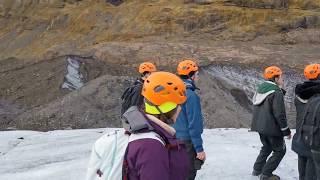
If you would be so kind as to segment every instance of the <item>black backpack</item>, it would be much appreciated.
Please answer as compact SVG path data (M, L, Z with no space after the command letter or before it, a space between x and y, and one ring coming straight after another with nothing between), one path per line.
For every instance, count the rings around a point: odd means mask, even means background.
M304 111L304 115L302 121L300 129L300 135L305 145L311 148L316 148L320 147L320 95L316 95L309 99L309 100Z
M141 94L141 90L142 90L143 83L139 81L138 80L135 84L127 88L124 92L121 97L122 102L121 103L121 116L132 106L136 106L140 107L143 103L143 98Z

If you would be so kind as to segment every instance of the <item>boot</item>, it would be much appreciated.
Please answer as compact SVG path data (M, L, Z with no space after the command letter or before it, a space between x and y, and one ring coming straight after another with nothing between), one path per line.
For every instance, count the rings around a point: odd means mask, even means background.
M260 180L280 180L280 177L276 175L270 175L272 176L263 175L263 173L260 177Z

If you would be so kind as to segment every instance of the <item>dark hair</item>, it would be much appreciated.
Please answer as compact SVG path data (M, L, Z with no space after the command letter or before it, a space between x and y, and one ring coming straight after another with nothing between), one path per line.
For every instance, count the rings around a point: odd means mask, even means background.
M178 106L177 107L170 111L169 112L155 115L152 116L158 117L157 118L166 123L168 123L167 120L171 119L175 114L177 112Z
M275 79L280 77L280 75L277 75L272 78L268 79L270 81L275 82Z
M176 106L175 108L170 111L166 113L162 113L158 106L156 106L154 105L145 98L144 97L144 102L148 104L152 105L156 107L159 112L160 110L160 114L151 114L154 116L164 122L168 124L168 120L170 120L175 114L179 106ZM142 108L145 113L148 114L145 110L144 106L143 108Z
M179 75L181 79L188 79L194 76L196 72L197 71L192 71L187 75Z
M146 71L142 73L141 76L142 77L143 77L147 74L151 72L148 71Z

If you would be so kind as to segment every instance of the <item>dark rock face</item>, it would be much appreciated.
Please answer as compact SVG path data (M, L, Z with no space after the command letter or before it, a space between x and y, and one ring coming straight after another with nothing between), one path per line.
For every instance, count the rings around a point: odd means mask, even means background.
M305 64L313 62L320 57L318 45L263 45L255 43L221 43L196 46L189 43L121 43L111 43L99 48L97 52L91 56L73 56L69 55L37 62L31 61L25 61L13 58L0 61L0 90L2 102L9 102L1 110L5 116L0 115L1 122L6 122L1 128L15 127L21 129L46 130L70 128L118 127L120 123L119 115L120 103L120 97L125 88L129 86L133 79L138 76L137 67L141 62L147 59L155 62L160 70L175 72L178 61L183 57L192 57L198 60L201 67L199 86L205 120L206 128L231 127L249 127L251 120L251 107L250 103L255 87L261 79L261 72L265 66L277 64L285 70L288 93L286 99L288 107L288 116L291 120L289 124L294 125L294 108L292 101L294 84L302 81L302 70ZM67 73L68 57L76 58L80 63L79 72L83 77L84 86L74 91L60 88ZM12 112L7 109L17 109L20 111ZM298 71L292 69L291 67L299 67ZM6 120L9 113L11 120Z
M62 88L67 76L71 81L75 79L74 74L68 75L68 59L71 57L78 60L79 66L78 73L82 74L82 83L85 83L103 75L107 72L112 72L112 67L108 67L105 63L89 57L69 56L65 56L38 62L25 62L25 61L12 58L0 61L0 108L0 123L1 121L0 130L11 126L15 126L15 121L18 116L25 111L29 111L34 108L44 105L61 98L71 91L63 88Z
M19 114L20 114L24 111L22 108L11 102L3 100L0 100L0 129L10 128L10 124L16 119Z
M41 106L29 111L23 113L11 124L19 129L35 129L44 131L56 129L96 128L103 127L120 127L121 123L119 115L120 111L120 100L121 94L124 90L132 82L127 80L127 77L118 77L106 75L92 81L84 87L67 95L60 99L58 99L49 104Z
M114 127L120 127L120 106L121 102L120 98L123 91L133 82L134 78L108 75L103 76L91 81L85 86L78 90L74 91L59 99L55 100L48 104L43 105L22 113L11 122L9 127L14 127L20 129L33 129L45 131L56 129ZM198 85L201 89L198 93L201 98L203 111L205 119L205 127L210 128L235 127L249 127L250 121L250 108L247 97L243 90L234 90L234 87L223 80L211 75L204 71L201 71ZM248 105L245 108L244 104Z
M320 16L316 15L312 15L314 16L309 16L301 17L295 20L282 25L281 30L281 31L286 32L290 32L288 31L293 30L301 28L306 29L319 28L320 26Z

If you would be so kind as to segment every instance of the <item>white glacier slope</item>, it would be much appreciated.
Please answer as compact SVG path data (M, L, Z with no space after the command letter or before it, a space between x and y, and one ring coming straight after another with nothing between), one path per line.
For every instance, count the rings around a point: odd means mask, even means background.
M78 180L85 179L86 169L92 144L101 136L103 131L111 131L115 129L88 129L86 130L63 130L47 132L23 131L6 131L0 132L0 180ZM261 146L258 135L252 132L248 132L248 129L211 129L205 131L203 135L205 150L207 154L207 159L202 169L197 176L197 180L258 180L258 178L251 176L252 167L255 159L259 152ZM283 180L293 180L298 179L297 164L297 155L291 151L291 140L286 140L287 146L287 153L276 172Z

